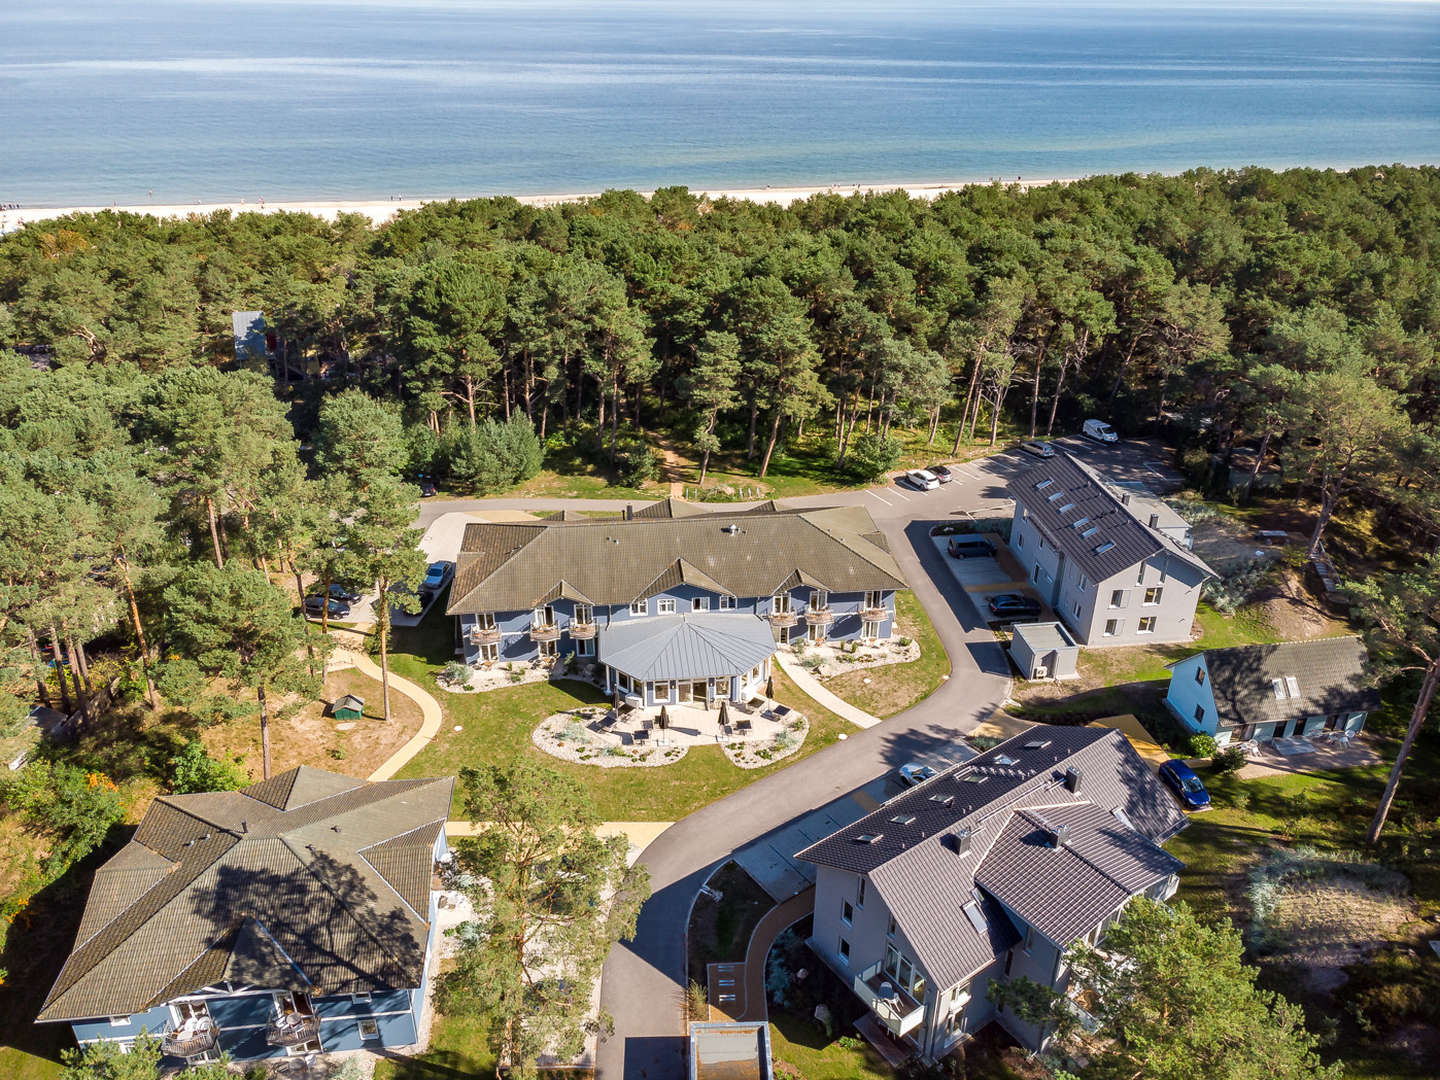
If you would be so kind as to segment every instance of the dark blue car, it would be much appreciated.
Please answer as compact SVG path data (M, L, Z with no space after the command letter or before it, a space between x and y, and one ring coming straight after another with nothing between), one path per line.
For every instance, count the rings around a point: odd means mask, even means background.
M1159 770L1159 777L1177 796L1188 811L1209 809L1211 801L1208 793L1199 777L1183 760L1171 759L1163 764Z

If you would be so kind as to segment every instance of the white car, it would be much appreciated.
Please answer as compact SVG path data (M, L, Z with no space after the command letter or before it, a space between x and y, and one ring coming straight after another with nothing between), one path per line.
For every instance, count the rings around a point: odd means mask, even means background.
M932 472L925 469L908 471L905 475L906 481L914 488L924 491L938 489L942 481Z
M1118 441L1118 435L1112 427L1104 421L1094 418L1085 420L1082 431L1085 436L1095 441L1103 443L1114 443Z

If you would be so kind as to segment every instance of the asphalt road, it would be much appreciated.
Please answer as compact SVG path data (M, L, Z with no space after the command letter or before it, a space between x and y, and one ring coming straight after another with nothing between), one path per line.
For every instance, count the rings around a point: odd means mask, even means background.
M922 602L952 663L951 678L916 706L719 800L677 822L647 847L640 858L651 874L652 897L641 912L635 941L618 945L609 955L602 978L601 1005L614 1019L614 1034L599 1044L596 1075L602 1080L678 1080L686 1076L684 1016L685 933L692 901L710 872L736 849L779 828L798 815L848 793L917 756L936 754L987 718L1006 696L1010 679L1008 661L929 538L929 525L959 516L992 516L1009 512L1004 484L1009 473L1036 461L1020 454L1003 454L961 467L956 482L923 493L893 483L882 488L782 500L785 506L866 505L882 529L917 598ZM1060 443L1117 480L1143 480L1161 488L1174 482L1157 463L1168 456L1143 442L1101 446L1076 438ZM422 527L446 512L494 509L623 509L628 500L494 499L427 501L421 516Z

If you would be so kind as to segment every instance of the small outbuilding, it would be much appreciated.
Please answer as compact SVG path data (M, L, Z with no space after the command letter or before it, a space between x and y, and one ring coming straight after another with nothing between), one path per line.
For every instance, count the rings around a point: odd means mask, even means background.
M1068 679L1077 677L1079 645L1060 622L1053 622L1015 624L1009 649L1011 658L1026 679Z
M352 694L346 694L335 702L332 708L332 714L335 719L345 721L356 721L363 717L365 703L364 699Z

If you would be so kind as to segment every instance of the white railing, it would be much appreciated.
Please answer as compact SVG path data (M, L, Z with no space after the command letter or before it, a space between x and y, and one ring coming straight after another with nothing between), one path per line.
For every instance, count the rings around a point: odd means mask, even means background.
M854 992L870 1008L893 1035L901 1037L920 1026L924 1017L924 1004L917 1003L883 972L882 964L877 962L855 977L853 985Z

